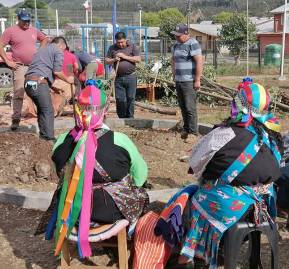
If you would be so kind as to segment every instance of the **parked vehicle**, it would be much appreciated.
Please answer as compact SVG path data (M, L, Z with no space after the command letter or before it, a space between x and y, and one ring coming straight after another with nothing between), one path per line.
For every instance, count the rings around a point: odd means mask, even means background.
M1 57L0 58L0 90L4 88L9 88L13 86L13 73L11 69L11 68L8 67ZM7 57L12 60L12 54L11 52L7 52Z

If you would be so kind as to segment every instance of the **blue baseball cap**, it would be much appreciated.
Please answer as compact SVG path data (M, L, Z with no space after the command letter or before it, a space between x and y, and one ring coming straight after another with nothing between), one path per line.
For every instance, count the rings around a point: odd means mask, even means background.
M17 15L19 20L26 21L30 21L31 19L30 15L26 10L22 10L18 12Z

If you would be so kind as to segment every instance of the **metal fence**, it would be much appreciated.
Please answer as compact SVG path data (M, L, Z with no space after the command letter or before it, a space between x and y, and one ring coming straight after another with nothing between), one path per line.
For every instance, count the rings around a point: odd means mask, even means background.
M86 20L85 15L85 9L79 3L79 7L75 7L71 9L57 9L60 29L69 23L81 24L85 24ZM35 19L37 15L38 27L47 29L50 28L56 28L56 10L49 7L46 9L38 9L36 14L34 9L25 9L31 14L32 18L32 23L35 24ZM131 11L119 11L117 14L117 23L121 25L139 25L139 12ZM92 16L89 15L89 23L101 23L99 22L111 23L112 19L112 12L110 11L93 10ZM10 26L16 23L17 20L16 11L12 9L0 9L0 18L7 18L7 26Z

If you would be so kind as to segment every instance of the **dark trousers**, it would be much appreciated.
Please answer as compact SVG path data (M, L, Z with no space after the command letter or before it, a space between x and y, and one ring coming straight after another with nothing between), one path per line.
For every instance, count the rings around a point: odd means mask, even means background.
M289 163L286 163L285 167L282 167L281 170L282 176L275 182L278 187L277 196L277 205L282 208L288 210L289 208L289 199L288 195L289 191Z
M189 81L191 82L176 82L176 86L178 102L181 109L183 119L184 123L184 130L189 133L196 134L198 133L198 128L197 107L197 96L196 92L193 87L193 81Z
M50 93L50 89L48 84L38 84L38 85L35 90L32 86L26 85L25 90L28 96L32 99L35 104L37 108L37 116L39 129L39 133L41 138L49 140L50 139L54 139L54 114L51 97Z
M134 106L136 91L137 83L137 79L135 74L131 74L131 75L122 76L116 78L115 84L116 106L117 114L119 118L133 118L134 116Z

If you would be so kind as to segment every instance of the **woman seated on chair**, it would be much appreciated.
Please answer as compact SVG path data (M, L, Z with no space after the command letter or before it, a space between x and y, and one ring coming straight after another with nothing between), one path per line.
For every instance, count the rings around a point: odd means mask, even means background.
M51 219L46 231L48 239L51 235L56 222L56 255L60 252L64 237L68 235L73 227L79 222L78 235L80 253L82 257L92 256L88 241L88 234L91 221L103 224L111 223L124 218L130 223L134 223L142 214L148 203L148 195L142 187L147 177L147 165L132 141L123 133L112 131L102 122L109 106L105 92L95 86L102 87L100 81L89 80L79 95L75 109L76 125L73 129L59 137L54 147L52 159L56 166L56 170L63 180L60 185L57 206L57 211Z
M175 268L193 268L194 258L201 258L206 264L210 264L210 268L217 268L217 262L218 248L224 232L246 215L250 209L254 209L253 220L257 224L265 220L271 221L275 216L275 200L273 188L273 182L278 179L280 175L279 164L283 147L282 139L280 133L280 126L277 120L269 111L270 100L268 92L259 84L253 84L251 78L246 78L239 86L237 94L232 103L231 110L231 117L202 138L193 149L190 161L190 172L195 174L199 179L199 185L190 185L179 192L171 199L161 215L155 229L156 235L161 235L172 247L181 242L182 246L178 262ZM189 224L184 230L184 213L188 208Z

